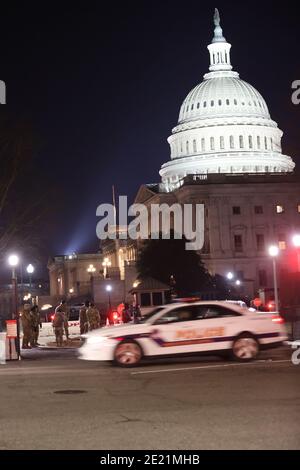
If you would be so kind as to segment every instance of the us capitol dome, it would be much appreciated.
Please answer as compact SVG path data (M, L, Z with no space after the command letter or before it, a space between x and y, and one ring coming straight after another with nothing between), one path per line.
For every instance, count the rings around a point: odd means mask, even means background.
M213 42L208 46L210 57L209 73L204 75L204 81L195 87L187 96L181 106L178 123L168 140L171 150L171 160L162 166L160 172L163 185L168 192L180 186L180 182L186 175L202 175L215 173L230 174L252 173L263 174L292 172L295 166L291 157L282 154L281 141L283 133L278 127L276 122L271 119L267 105L260 93L251 85L240 79L239 74L232 70L230 55L231 46L224 37L220 22L219 13L216 9L214 20L215 26Z

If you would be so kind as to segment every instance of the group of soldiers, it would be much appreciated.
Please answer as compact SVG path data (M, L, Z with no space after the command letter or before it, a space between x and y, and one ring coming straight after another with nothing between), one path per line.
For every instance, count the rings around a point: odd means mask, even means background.
M86 301L84 305L80 310L79 318L80 326L80 333L81 335L93 330L97 329L103 326L103 320L100 315L99 310L95 306L93 302Z
M39 309L37 305L26 304L23 306L23 310L21 314L21 320L23 331L23 336L22 349L30 349L39 346L38 340L40 327L42 327Z
M67 305L64 299L57 307L53 318L52 323L56 339L57 346L59 347L63 346L63 338L64 332L68 341L69 339L69 331L68 327L69 313ZM80 333L81 335L98 328L101 326L101 319L100 314L98 310L92 302L86 301L84 305L80 310L79 318L80 326Z
M30 349L39 346L38 339L39 335L39 331L42 326L39 309L37 305L24 304L21 320L23 329L23 340L22 349ZM79 316L80 330L81 335L85 334L90 331L106 326L107 322L113 325L113 320L109 314L101 315L93 302L86 301L84 305L80 310ZM56 339L56 343L58 347L63 347L63 338L64 333L68 342L69 338L69 310L66 301L62 300L55 310L55 312L52 318L52 324ZM131 310L128 304L124 304L122 311L122 322L125 323L133 319L136 323L140 317L140 313L139 309L134 314Z

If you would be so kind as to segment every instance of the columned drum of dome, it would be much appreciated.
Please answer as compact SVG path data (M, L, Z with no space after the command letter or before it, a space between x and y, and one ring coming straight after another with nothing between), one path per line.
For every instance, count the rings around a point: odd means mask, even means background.
M188 95L181 106L178 124L173 130L168 140L171 150L171 160L163 165L160 172L166 190L172 190L180 185L180 180L189 174L199 174L222 173L229 174L252 173L273 173L292 172L295 166L293 160L288 156L282 154L281 141L283 133L271 118L265 100L253 86L242 80L237 72L232 71L230 56L231 45L225 40L220 24L220 18L217 9L214 19L215 26L214 37L208 48L210 55L210 72L204 75L204 81L195 87Z

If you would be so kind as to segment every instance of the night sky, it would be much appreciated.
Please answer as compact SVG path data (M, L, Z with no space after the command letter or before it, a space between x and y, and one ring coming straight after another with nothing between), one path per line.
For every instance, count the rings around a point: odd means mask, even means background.
M208 70L209 58L207 47L213 36L213 19L214 7L219 7L224 36L232 45L231 62L242 78L256 87L266 100L272 117L285 133L283 144L284 152L299 161L299 124L300 108L291 103L291 82L300 78L299 49L299 27L300 15L290 1L278 6L273 2L173 1L128 0L120 2L49 3L28 1L21 6L10 2L1 7L0 52L0 79L6 81L8 106L17 113L31 118L42 141L35 163L32 178L41 178L46 189L55 189L55 208L37 229L44 241L44 254L50 255L97 250L99 245L95 234L97 205L111 201L111 186L115 184L118 194L128 195L131 201L142 183L158 182L160 165L170 159L167 139L177 122L179 109L184 98Z

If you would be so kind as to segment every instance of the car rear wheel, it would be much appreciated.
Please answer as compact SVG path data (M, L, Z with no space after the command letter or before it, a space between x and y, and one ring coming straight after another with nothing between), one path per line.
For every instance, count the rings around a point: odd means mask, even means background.
M136 342L132 341L124 341L118 345L115 351L114 360L115 364L122 367L133 367L139 364L141 360L142 356L142 351L140 347Z
M259 345L257 341L254 337L249 334L244 334L235 339L232 348L232 355L234 359L241 362L245 362L250 361L256 358L259 352Z

